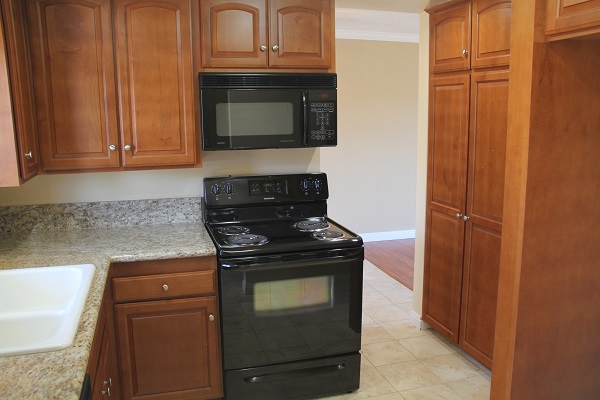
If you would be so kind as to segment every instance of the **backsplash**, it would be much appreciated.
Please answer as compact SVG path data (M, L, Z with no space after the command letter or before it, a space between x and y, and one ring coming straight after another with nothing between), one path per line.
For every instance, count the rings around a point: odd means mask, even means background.
M201 197L196 197L183 198L119 201L82 203L75 203L0 207L0 232L19 232L36 230L82 228L112 227L138 225L151 225L173 223L196 222L201 221Z

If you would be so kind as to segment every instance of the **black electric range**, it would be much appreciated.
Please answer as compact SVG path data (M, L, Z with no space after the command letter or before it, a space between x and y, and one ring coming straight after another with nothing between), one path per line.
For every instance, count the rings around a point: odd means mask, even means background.
M361 237L327 217L328 182L325 173L304 174L208 178L204 180L203 216L206 228L216 246L219 269L220 304L225 394L227 399L304 399L357 390L360 374L363 244Z

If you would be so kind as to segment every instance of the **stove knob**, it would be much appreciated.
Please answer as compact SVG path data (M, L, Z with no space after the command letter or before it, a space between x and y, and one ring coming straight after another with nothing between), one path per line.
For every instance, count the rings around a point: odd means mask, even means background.
M233 194L234 190L234 189L233 185L232 185L228 183L228 184L225 185L224 188L225 193L229 195Z
M310 186L309 181L305 179L301 181L300 185L302 189L306 191L309 190Z
M219 195L221 190L219 186L220 185L215 184L211 187L211 191L213 195L217 196Z
M319 189L320 191L321 186L321 182L318 180L314 180L313 183L313 188L318 191Z

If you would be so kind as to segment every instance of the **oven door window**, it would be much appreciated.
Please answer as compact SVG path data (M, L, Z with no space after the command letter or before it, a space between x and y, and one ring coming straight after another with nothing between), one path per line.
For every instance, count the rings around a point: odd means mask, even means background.
M243 368L358 351L360 347L362 292L362 259L339 261L317 261L274 264L267 266L258 266L250 268L221 268L221 292L224 364L226 370Z
M204 149L292 147L300 147L305 145L304 134L304 116L303 93L298 89L239 90L229 89L204 89L202 93L202 117Z

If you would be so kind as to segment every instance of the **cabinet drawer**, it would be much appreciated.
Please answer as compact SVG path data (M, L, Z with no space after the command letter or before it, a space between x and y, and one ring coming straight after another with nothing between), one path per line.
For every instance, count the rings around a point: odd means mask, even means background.
M133 277L113 278L113 295L115 303L132 301L164 299L209 294L216 292L216 276L215 271L200 271L196 272L191 272Z

